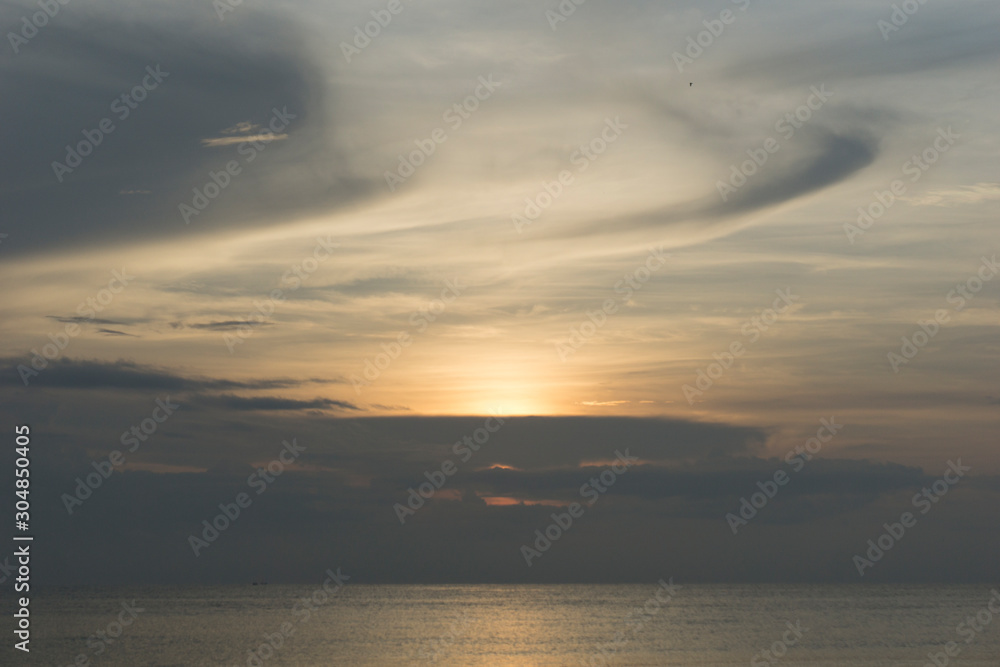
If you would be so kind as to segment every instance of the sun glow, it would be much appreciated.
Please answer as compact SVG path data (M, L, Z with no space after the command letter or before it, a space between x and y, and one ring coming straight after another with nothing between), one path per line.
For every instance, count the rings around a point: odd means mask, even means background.
M553 395L561 387L538 370L542 365L538 360L514 360L471 363L452 376L450 386L442 394L442 413L511 416L544 415L558 413L559 406Z

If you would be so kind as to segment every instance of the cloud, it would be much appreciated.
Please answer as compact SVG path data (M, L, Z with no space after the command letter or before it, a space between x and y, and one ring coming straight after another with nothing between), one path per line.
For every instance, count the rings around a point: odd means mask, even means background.
M409 407L396 405L386 405L375 403L373 403L371 407L381 410L389 412L400 411L408 411L411 409Z
M330 104L337 98L323 75L307 33L284 12L241 8L238 19L223 22L207 19L203 4L176 4L168 13L156 7L99 8L87 13L63 13L46 27L20 57L0 59L0 71L7 93L0 100L0 117L21 131L0 136L0 153L19 156L0 165L0 206L18 229L18 244L9 251L22 253L54 248L78 248L218 230L230 226L267 225L300 212L330 210L367 195L371 184L355 174L346 153L336 144ZM230 142L252 141L257 133L208 140L213 149L207 150L202 139L217 136L218 128L266 127L277 109L294 116L278 142L269 142L251 164ZM228 160L238 160L244 169L193 223L186 227L178 206L192 203L193 190L211 182L210 172L224 170ZM101 138L83 160L59 181L51 165L67 161L67 147L88 141L84 133ZM158 83L131 109L121 99L138 85L151 82L147 67L162 72ZM20 22L19 8L6 6L0 13L3 24ZM105 134L96 130L105 117L114 129Z
M715 499L715 515L723 514L739 504L739 498L758 491L757 483L772 478L776 470L784 470L795 481L781 490L781 503L793 505L806 496L822 496L834 498L824 510L834 512L872 501L881 495L929 484L935 480L916 467L860 461L814 460L799 473L793 474L789 466L780 461L748 457L722 461L712 464L704 462L680 466L636 465L607 491L613 496L633 496L646 500L680 497L688 499ZM611 464L603 464L589 463L587 467L574 467L530 471L493 468L477 472L463 478L460 488L486 489L491 495L532 499L578 500L580 483L598 475ZM809 512L796 514L802 521L818 512L813 507ZM678 511L685 516L700 516L700 511L690 512L681 507Z
M911 21L885 41L876 26L878 18L888 20L893 8L887 4L883 15L869 20L858 15L834 29L823 39L794 40L774 39L749 57L743 57L724 67L726 76L735 80L772 81L777 78L786 83L810 84L863 78L896 77L929 71L963 68L967 71L1000 55L1000 46L994 36L1000 23L1000 11L988 3L977 2L971 5L964 2L964 11L950 11L946 8L922 7L919 19ZM811 23L823 20L820 16L812 13L797 18Z
M32 386L88 390L104 388L117 389L141 389L175 391L289 388L311 383L332 383L340 380L298 379L267 379L242 381L181 375L161 367L141 364L125 360L110 362L94 360L77 360L64 358L51 361L45 369L32 379ZM18 365L30 363L30 358L8 358L0 361L0 385L23 385L17 370Z
M129 323L123 321L102 319L100 318L91 318L79 316L66 317L52 316L50 314L49 318L64 323L91 324L116 325L124 325Z
M510 417L491 439L485 457L502 455L504 463L525 469L577 464L587 460L614 458L615 448L630 446L633 453L649 461L677 460L689 456L716 458L748 453L763 445L768 435L763 430L720 424L706 424L681 420L615 417ZM410 457L417 457L429 464L465 436L472 434L483 427L484 417L398 417L355 418L332 425L331 438L350 433L350 442L356 442L359 438L369 443L366 448L377 447L376 443L406 443Z
M262 129L261 125L253 123L249 121L242 121L220 131L221 133L226 135L237 134L246 134L252 131L257 131Z
M207 403L202 411L178 411L129 462L129 471L113 476L70 518L58 499L90 465L82 437L52 438L33 463L39 479L38 525L59 535L66 549L43 551L39 565L57 569L68 582L149 581L239 582L263 570L272 581L301 581L304 572L328 568L331 556L361 582L482 581L654 581L668 561L672 575L690 581L832 581L857 579L850 557L904 509L913 507L909 499L935 479L912 466L817 458L809 461L735 537L724 518L778 469L790 469L783 462L746 455L744 436L755 431L732 425L638 419L510 418L469 461L458 462L450 446L483 418L340 418L274 414L222 420ZM987 579L995 569L997 502L997 477L965 480L934 507L934 521L921 519L920 535L896 556L895 566L871 572L874 579L917 580L932 573L949 581ZM601 474L606 466L579 467L580 451L606 457L616 448L656 460L622 473L579 522L529 570L519 552L566 502L581 501L580 485ZM305 449L296 469L286 469L240 518L240 530L229 531L198 559L193 558L186 538L225 501L247 489L247 474L279 453L282 441L294 438ZM403 526L393 509L449 457L459 469ZM970 557L963 568L942 567L959 544ZM194 433L192 441L167 437L180 430ZM97 551L75 547L96 541L107 548ZM721 456L717 446L720 439L732 445ZM528 456L531 449L547 449L542 456Z
M813 152L798 158L785 168L772 171L762 171L761 178L752 180L728 201L705 207L702 212L709 217L724 217L751 211L789 201L834 184L847 178L873 162L878 152L878 141L870 134L859 132L839 134L825 131L818 131L819 137L815 140Z
M135 335L111 329L100 328L97 329L98 333L102 333L107 335L120 336L139 337Z
M234 331L241 327L249 326L247 320L225 320L223 321L218 321L198 323L171 322L170 326L175 329L185 328L216 331ZM274 322L260 321L253 322L253 327L264 326L273 326Z
M278 141L287 139L289 135L285 134L275 134L263 134L236 136L209 138L201 140L202 145L210 148L228 146L247 142L252 143L259 142L263 143L273 141Z
M902 197L901 199L915 206L926 206L949 207L973 204L996 200L1000 200L1000 183L990 183L984 182L971 185L967 185L949 189L937 189L928 191L922 195L910 197Z
M270 396L250 397L243 397L229 394L214 396L198 396L188 400L193 403L211 407L218 407L229 410L252 411L287 411L336 409L358 411L363 409L349 402L322 398L307 400L300 400Z
M570 230L556 230L547 235L560 237L617 234L628 231L670 230L675 227L692 230L696 233L711 230L720 231L728 225L733 229L740 216L791 201L843 181L871 164L878 153L879 142L871 134L860 130L838 133L813 126L802 133L809 136L798 137L794 148L786 150L747 182L743 187L723 201L716 191L699 199L629 216L617 216L614 227L609 227L606 220L578 224Z
M994 580L1000 550L995 372L981 360L997 356L994 280L944 326L899 376L884 357L931 316L995 240L995 84L997 5L979 2L929 3L886 43L874 22L891 11L856 0L800 6L754 3L680 77L671 56L716 13L696 2L585 5L553 33L537 4L447 0L395 23L348 65L337 44L371 16L344 3L244 5L220 22L204 0L157 3L99 0L62 10L16 58L0 51L0 119L18 131L1 134L2 279L9 289L3 339L22 354L0 358L0 414L33 429L32 507L42 539L63 546L38 553L38 572L52 584L167 582L307 581L337 563L357 581L654 581L666 573L687 581L857 581L851 558L959 455L977 467L866 580ZM952 123L963 139L910 197L853 246L841 231L939 127ZM198 560L186 540L293 438L306 448L301 464L289 467ZM772 457L804 443L828 414L847 426L734 537L724 517L788 464ZM618 450L640 458L532 569L517 551L609 466ZM738 190L722 200L716 186L824 81L835 95ZM160 399L181 404L71 518L60 501L152 413ZM93 319L53 316L103 292L108 267L136 267L137 280ZM235 355L225 353L220 334L247 326L244 315L280 286L280 311ZM16 368L61 339L56 322L80 324L85 333L24 387ZM60 184L51 166L108 115L116 127ZM629 129L585 171L569 156L618 113ZM186 226L177 210L233 159L243 170ZM445 124L448 138L390 195L384 178ZM686 247L626 297L617 280L636 278L648 244ZM468 98L481 75L504 83L454 131L441 113ZM170 73L125 119L108 108L145 76L147 66ZM417 487L444 479L443 487L403 526L394 511ZM510 216L547 190L552 204L525 234L512 230ZM508 405L549 416L509 418L482 443L486 405ZM563 364L551 343L578 335L586 321L598 326L581 352ZM398 353L379 379L356 394L344 378ZM801 296L792 314L767 325L775 288ZM705 371L716 379L702 402L690 407L681 389ZM16 26L35 0L0 5L0 25ZM456 276L468 289L442 312L433 301ZM312 272L316 238L338 239L338 252ZM762 323L739 360L726 354L756 320ZM280 134L246 163L241 152L271 130ZM295 116L284 130L268 127L277 109ZM605 319L594 315L607 298L622 305ZM561 169L579 169L558 196ZM409 331L414 344L397 350L399 331ZM555 416L568 411L616 417Z

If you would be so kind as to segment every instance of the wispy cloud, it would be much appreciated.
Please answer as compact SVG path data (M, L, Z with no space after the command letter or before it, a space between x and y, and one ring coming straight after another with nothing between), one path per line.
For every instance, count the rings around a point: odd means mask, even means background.
M207 147L219 147L245 143L280 141L288 138L288 134L262 134L222 137L202 139L201 144Z
M1000 183L991 183L985 182L955 188L930 190L923 195L911 197L905 197L904 200L915 206L929 206L948 207L982 203L996 200L1000 200Z

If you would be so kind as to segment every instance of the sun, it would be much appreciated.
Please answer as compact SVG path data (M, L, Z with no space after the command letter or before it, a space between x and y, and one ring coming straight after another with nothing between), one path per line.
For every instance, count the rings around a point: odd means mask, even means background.
M453 403L455 414L465 414L511 416L546 415L554 413L554 404L552 398L546 395L545 388L528 382L520 378L505 380L497 378L480 386L463 387L457 394Z
M440 415L495 415L500 416L555 415L566 402L560 400L565 388L558 370L551 368L551 360L536 350L527 355L476 348L475 353L463 354L453 348L446 353L430 355L422 366L415 367L393 388L397 395L384 397L379 403L407 405L415 414Z
M547 408L537 401L522 398L508 397L509 398L486 402L479 404L475 412L478 414L495 414L501 416L518 416L543 415L549 412Z

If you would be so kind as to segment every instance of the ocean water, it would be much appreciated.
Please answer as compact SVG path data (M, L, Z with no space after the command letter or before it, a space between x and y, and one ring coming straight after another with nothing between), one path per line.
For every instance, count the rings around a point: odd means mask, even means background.
M961 651L955 658L941 653L939 663L973 667L1000 666L1000 621L988 609L992 586L683 585L672 592L655 583L622 585L376 585L348 584L331 595L318 586L155 587L52 589L32 596L32 652L27 662L5 645L3 653L16 659L12 664L143 666L400 665L664 665L718 667L734 665L924 666L952 640ZM975 628L958 625L979 613Z

